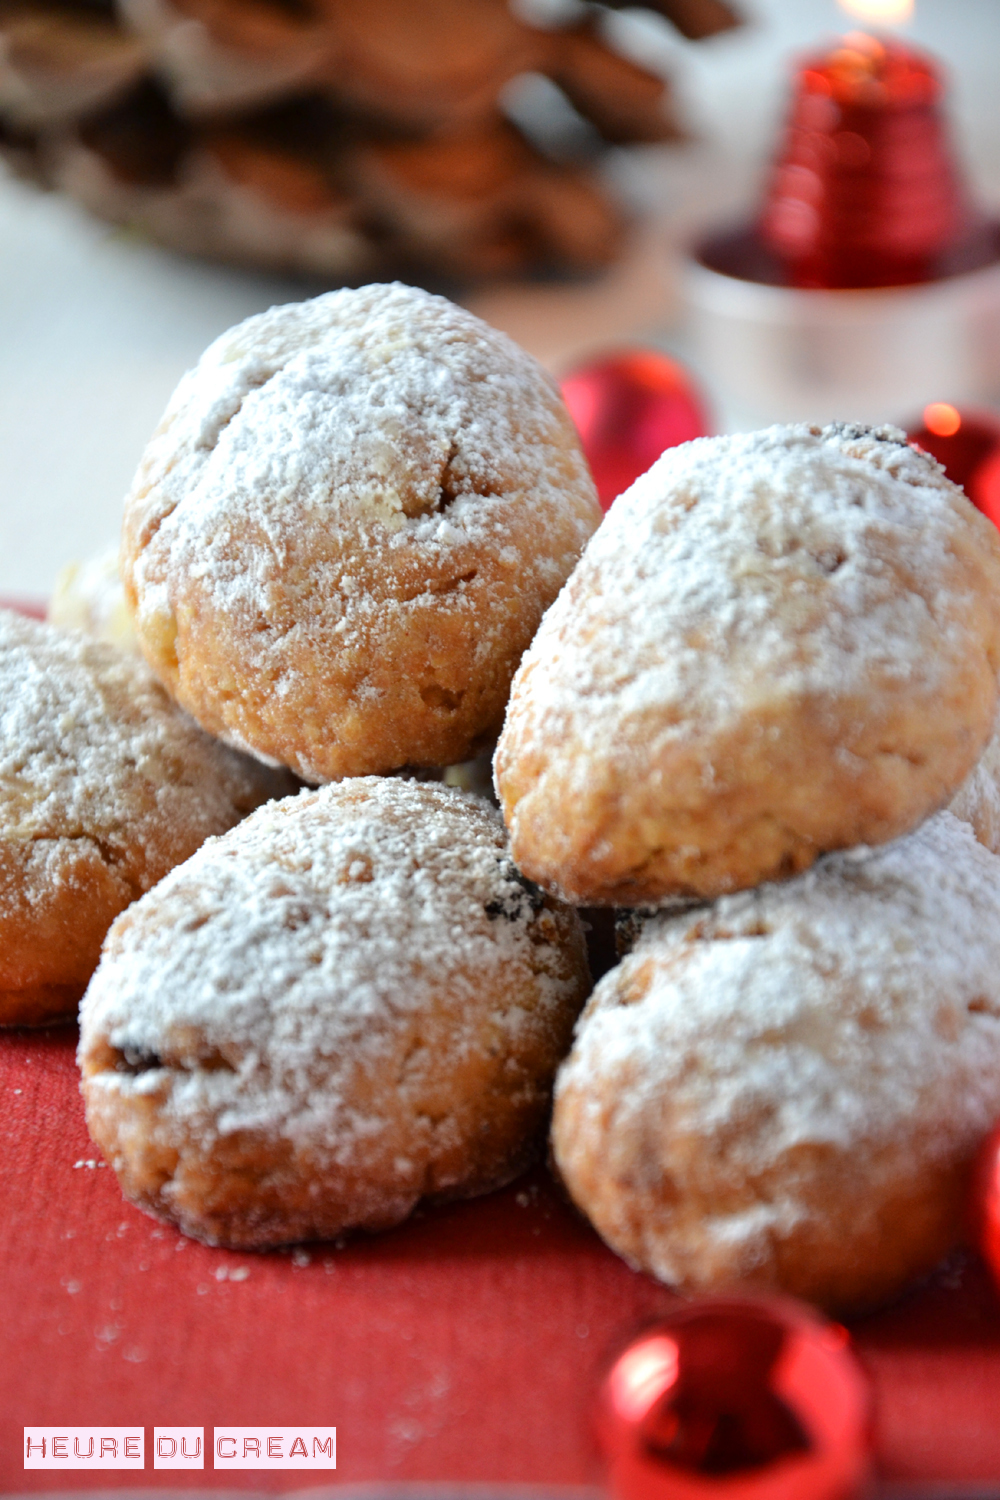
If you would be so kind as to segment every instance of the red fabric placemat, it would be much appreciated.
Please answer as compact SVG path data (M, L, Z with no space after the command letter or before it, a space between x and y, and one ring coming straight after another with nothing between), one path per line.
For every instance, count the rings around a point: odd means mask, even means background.
M622 1264L558 1195L543 1168L498 1195L422 1214L392 1233L288 1253L240 1254L200 1246L127 1205L86 1132L75 1064L75 1027L42 1032L0 1032L0 1491L37 1492L94 1488L295 1490L307 1482L301 1472L154 1471L85 1473L22 1470L24 1426L144 1425L149 1440L155 1425L312 1425L338 1428L338 1469L313 1476L316 1483L380 1480L587 1484L601 1478L588 1422L599 1372L625 1336L674 1301L669 1291ZM851 1330L875 1388L878 1469L888 1479L1000 1481L1000 1300L977 1260L957 1260L899 1305ZM41 617L40 602L5 599L1 603Z
M393 1233L293 1253L239 1254L199 1246L127 1205L86 1133L74 1059L75 1029L0 1034L2 1360L0 1364L0 1490L43 1491L100 1486L298 1489L302 1474L153 1471L82 1475L22 1470L22 1430L25 1425L145 1424L149 1442L153 1425L337 1425L338 1470L313 1481L462 1480L579 1484L599 1478L587 1418L598 1371L622 1337L673 1300L665 1288L625 1267L560 1199L541 1169L499 1195L426 1213ZM876 1386L878 1463L885 1477L982 1480L1000 1478L1000 1304L978 1262L958 1261L893 1309L855 1326L855 1341Z

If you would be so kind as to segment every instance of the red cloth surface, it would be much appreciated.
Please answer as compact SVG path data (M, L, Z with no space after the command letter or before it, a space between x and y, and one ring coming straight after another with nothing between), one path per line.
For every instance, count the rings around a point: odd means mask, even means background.
M298 1489L303 1474L153 1471L82 1475L22 1470L22 1427L28 1425L145 1424L150 1445L153 1425L337 1425L337 1475L316 1474L314 1481L457 1480L587 1484L599 1478L587 1420L599 1371L624 1337L672 1301L668 1291L620 1262L558 1196L541 1169L499 1195L426 1213L393 1233L290 1253L238 1254L197 1245L128 1205L86 1134L74 1058L75 1031L0 1034L0 1154L2 1347L0 1362L0 1490L43 1491L100 1486ZM1000 1303L978 1262L956 1261L896 1307L853 1328L856 1346L874 1381L880 1471L890 1478L1000 1479Z

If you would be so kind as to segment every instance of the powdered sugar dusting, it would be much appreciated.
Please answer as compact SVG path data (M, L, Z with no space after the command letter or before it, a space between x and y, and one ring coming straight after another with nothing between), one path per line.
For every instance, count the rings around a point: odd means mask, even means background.
M451 1016L450 1056L429 1061L448 1075L469 1055L495 1046L502 1057L565 1027L580 986L580 967L567 962L567 920L544 910L541 897L518 876L507 852L502 822L481 800L444 787L388 779L360 778L266 807L222 839L211 841L115 925L82 1006L81 1062L89 1085L126 1096L147 1093L163 1098L164 1117L181 1123L206 1145L245 1128L294 1141L320 1162L351 1163L392 1129L407 1057L436 1010ZM129 1066L109 1068L101 1053L105 1038Z
M378 655L390 630L401 629L432 594L441 613L467 618L474 657L486 674L510 621L510 595L538 600L536 620L561 585L600 518L589 473L554 383L536 362L503 335L443 299L396 284L340 291L253 317L217 340L179 386L141 464L126 512L125 551L141 640L156 664L194 674L193 656L209 649L201 614L227 619L242 670L265 678L278 696L298 690L303 642L315 641L330 661L364 648ZM215 731L239 734L222 707Z
M58 882L67 846L88 839L137 895L210 834L224 831L267 797L290 791L291 781L233 753L207 736L168 697L148 666L113 645L70 634L0 610L0 813L6 843L30 846L37 888L31 899L42 897L48 880Z
M698 1191L698 1167L685 1164L685 1138L695 1132L698 1161L713 1162L725 1187L717 1189L716 1215L702 1224L707 1244L734 1248L729 1275L770 1258L770 1236L788 1234L809 1215L809 1152L831 1148L844 1157L844 1193L867 1193L876 1205L887 1189L880 1175L938 1160L964 1160L1000 1112L1000 864L952 814L942 812L909 837L882 848L828 856L795 881L761 887L679 916L657 915L648 920L632 953L598 985L580 1022L574 1050L558 1076L557 1095L575 1092L580 1121L560 1148L568 1161L591 1130L610 1159L630 1139L658 1140L659 1161L642 1167L649 1199L647 1251L669 1280L688 1248L671 1240L671 1226L683 1238L684 1194ZM671 1177L676 1216L659 1195ZM663 1113L681 1122L674 1137Z
M947 800L982 748L994 710L1000 638L993 601L1000 579L1000 549L995 533L932 459L911 448L897 430L802 426L693 442L669 451L617 501L544 621L516 676L495 765L517 857L522 819L558 842L563 832L545 825L546 808L559 808L570 826L596 785L607 788L603 803L634 807L634 822L651 822L649 855L668 837L656 813L693 815L726 797L772 797L742 811L786 825L805 843L827 837L817 809L844 807L846 785L872 782L872 840L892 837ZM885 813L897 789L910 820L894 823ZM601 827L576 840L596 861Z
M400 545L444 546L491 529L489 509L481 503L487 487L520 489L537 504L552 500L537 455L560 435L554 384L544 371L510 340L438 297L397 285L338 292L253 317L216 341L178 387L145 462L140 490L155 476L163 487L159 511L166 525L175 505L184 504L167 533L182 547L191 534L210 539L212 513L241 501L270 526L279 526L292 501L304 514L351 510L379 521ZM227 567L219 577L214 561L203 557L201 567L231 606L254 584ZM446 512L439 509L444 469L455 489ZM156 460L164 446L181 459L161 474Z
M956 489L936 462L905 444L903 434L884 428L867 440L803 426L689 443L669 451L621 497L592 541L570 584L547 615L523 666L542 726L572 716L574 732L596 751L614 753L616 727L651 701L674 706L681 723L699 714L715 725L745 711L744 683L763 671L800 693L848 692L859 680L923 681L929 691L947 670L947 660L923 647L936 618L953 639L958 633L948 617L945 566L954 534ZM786 599L788 573L800 571L832 580L822 616L811 618L809 593L801 587L801 607ZM880 538L903 539L915 586L905 594L880 560Z

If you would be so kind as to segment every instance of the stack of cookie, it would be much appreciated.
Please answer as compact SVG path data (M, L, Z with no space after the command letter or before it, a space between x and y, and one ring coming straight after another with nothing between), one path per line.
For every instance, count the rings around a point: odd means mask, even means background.
M696 442L665 454L603 521L576 437L552 380L508 340L442 299L396 285L341 292L255 317L218 340L178 388L143 459L127 504L121 564L133 630L150 667L100 646L204 747L258 778L194 838L229 827L276 776L326 785L279 798L193 852L174 841L165 871L147 820L132 818L95 749L125 711L105 688L36 691L4 770L13 849L41 871L55 833L73 855L124 868L123 842L149 855L129 887L82 1005L80 1058L90 1127L132 1200L211 1243L263 1246L399 1222L419 1201L486 1191L516 1174L539 1142L556 1074L553 1155L571 1195L613 1248L682 1289L745 1281L780 1287L842 1312L890 1298L956 1242L970 1158L1000 1111L1000 740L994 739L1000 662L1000 537L932 461L892 429L794 427ZM181 787L202 785L187 752L115 729L117 760L170 824ZM627 910L632 949L599 984L572 1035L591 982L577 907ZM506 826L485 800L427 780L487 746L503 724L494 767ZM56 872L65 900L49 926L67 925L86 879ZM98 650L76 642L19 671L56 682L54 661ZM8 909L38 906L26 881Z
M10 968L10 910L24 911L23 973L11 977L7 1022L39 1021L72 1011L117 912L81 1010L81 1062L90 1128L132 1199L209 1242L256 1247L398 1223L418 1202L483 1192L516 1176L543 1142L554 1075L590 986L583 927L574 911L526 882L511 860L500 814L486 800L425 780L496 740L516 666L602 517L577 437L551 377L505 337L443 299L392 284L342 292L261 314L220 338L178 388L145 454L126 506L121 565L135 636L150 666L126 650L11 618L0 646L6 701L21 703L0 772L12 900L0 918ZM85 952L48 947L48 931L78 928L87 917ZM211 789L223 774L250 780L224 797ZM114 629L106 597L89 622Z
M741 1280L776 1286L842 1311L881 1302L934 1264L959 1236L967 1167L1000 1109L1000 877L994 725L1000 657L1000 537L935 464L894 429L797 427L692 443L667 454L619 500L544 622L518 673L494 766L516 861L527 876L571 902L642 906L630 954L596 987L557 1085L552 1150L571 1195L615 1250L675 1286L706 1289Z

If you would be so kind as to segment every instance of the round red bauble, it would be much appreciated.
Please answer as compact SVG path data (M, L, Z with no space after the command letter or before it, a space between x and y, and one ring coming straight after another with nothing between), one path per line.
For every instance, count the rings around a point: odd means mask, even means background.
M866 1381L850 1350L846 1331L787 1298L738 1296L692 1300L633 1340L616 1360L602 1383L597 1430L608 1465L613 1500L706 1500L724 1493L728 1500L843 1500L860 1489L869 1471L869 1399Z
M980 465L975 478L972 497L977 507L1000 529L1000 448Z
M909 440L938 459L951 479L962 486L971 501L996 525L1000 527L1000 415L983 410L961 409L945 402L935 402L925 407L920 420L908 426L907 433Z
M994 1279L1000 1282L1000 1124L984 1141L977 1156L971 1180L969 1202L969 1225L971 1236L989 1267Z
M580 435L582 445L591 468L602 508L606 512L616 497L651 466L665 449L710 433L711 427L704 401L682 364L655 350L637 349L613 353L573 370L562 381L562 394Z

